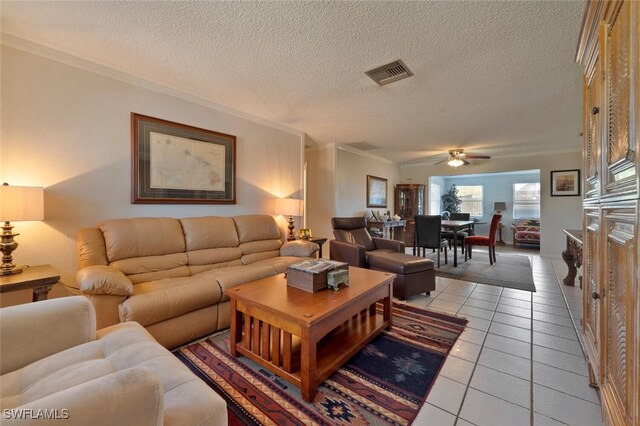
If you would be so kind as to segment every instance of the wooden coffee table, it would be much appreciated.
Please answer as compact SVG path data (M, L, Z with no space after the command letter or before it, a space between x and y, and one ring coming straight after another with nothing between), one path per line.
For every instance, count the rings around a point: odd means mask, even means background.
M307 401L312 401L316 393L316 387L384 329L391 329L392 285L395 275L378 271L349 267L350 287L341 287L339 291L323 290L313 293L287 286L285 276L281 274L232 288L224 291L231 299L231 326L230 349L232 355L242 354L284 378L301 389L302 397ZM379 300L383 305L383 315L376 314L376 304Z

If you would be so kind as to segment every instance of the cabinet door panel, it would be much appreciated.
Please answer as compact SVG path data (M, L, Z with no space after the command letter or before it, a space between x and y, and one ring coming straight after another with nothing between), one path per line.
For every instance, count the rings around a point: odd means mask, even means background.
M602 373L600 360L601 344L600 336L601 332L600 327L601 321L602 285L600 262L601 233L600 229L600 207L584 207L584 221L585 225L583 251L583 265L584 270L583 287L584 294L583 301L583 328L585 347L590 368L590 380L592 385L600 385L602 381Z
M609 25L604 38L604 50L606 58L607 125L607 134L603 149L604 185L603 198L612 200L621 199L627 199L637 197L638 193L636 160L637 162L635 126L631 125L633 121L633 85L631 64L633 59L632 50L638 36L632 28L632 1L626 1L622 5L613 22Z
M602 85L603 73L600 60L597 60L592 74L585 77L584 100L584 128L583 151L583 167L584 171L583 178L584 198L585 202L598 202L600 194L600 151L602 143L602 119L603 114L602 101Z
M637 420L635 409L637 396L634 390L637 372L636 330L637 266L638 247L637 240L637 201L618 203L614 206L603 207L603 229L606 234L606 242L604 246L604 311L602 328L603 364L602 397L606 408L605 415L613 424L635 425Z

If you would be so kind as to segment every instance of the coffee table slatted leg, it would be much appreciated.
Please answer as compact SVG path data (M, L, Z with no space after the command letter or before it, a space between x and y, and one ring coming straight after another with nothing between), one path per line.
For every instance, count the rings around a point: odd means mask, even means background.
M252 343L251 350L256 356L260 357L260 328L262 321L253 318L252 337Z
M267 361L271 361L270 350L270 335L271 337L270 328L270 324L262 322L261 341L261 357Z
M276 367L280 367L281 363L281 341L280 337L281 330L278 328L273 326L271 327L272 351L272 362Z
M248 350L250 350L251 346L251 323L252 319L249 315L245 314L244 316L243 329L243 346Z
M315 380L316 376L316 342L314 337L308 328L302 328L301 345L301 388L302 398L306 401L311 402L315 398L316 392Z
M243 314L236 310L236 300L234 299L231 301L232 305L232 311L231 322L230 349L230 353L234 356L238 356L236 346L242 339L242 324Z
M283 367L284 371L291 373L292 369L292 336L289 332L283 331L283 349L282 358Z

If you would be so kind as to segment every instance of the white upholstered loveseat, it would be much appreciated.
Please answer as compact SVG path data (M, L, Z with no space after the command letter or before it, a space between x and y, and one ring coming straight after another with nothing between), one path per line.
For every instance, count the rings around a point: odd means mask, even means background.
M85 297L77 296L42 301L0 309L0 405L2 425L36 425L63 424L69 426L135 425L139 426L204 425L227 425L227 414L225 401L167 350L157 343L144 328L133 322L122 323L97 331L94 308Z
M224 290L234 286L284 272L289 265L313 255L320 247L307 241L284 242L284 234L273 217L266 215L244 215L235 217L137 218L108 220L97 227L79 230L77 237L78 270L75 291L88 297L96 309L98 329L121 322L134 321L144 326L158 342L170 349L215 331L230 327L230 304Z

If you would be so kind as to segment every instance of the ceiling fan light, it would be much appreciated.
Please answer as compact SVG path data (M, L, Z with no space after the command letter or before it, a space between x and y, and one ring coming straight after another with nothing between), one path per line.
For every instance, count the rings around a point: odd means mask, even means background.
M464 163L461 159L457 158L452 158L446 163L450 166L454 168L456 168L463 165Z

